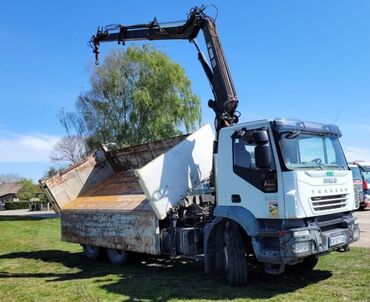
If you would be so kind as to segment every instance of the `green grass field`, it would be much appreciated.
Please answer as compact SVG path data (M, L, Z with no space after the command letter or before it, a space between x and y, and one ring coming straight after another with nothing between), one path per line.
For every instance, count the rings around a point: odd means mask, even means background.
M370 301L370 249L353 248L349 253L339 253L335 252L321 258L315 270L310 272L298 271L291 271L279 276L266 275L261 268L251 268L249 275L250 285L244 288L232 288L227 286L223 274L204 275L202 262L197 262L152 258L145 258L124 266L114 266L103 260L94 263L83 258L80 245L65 243L60 241L60 219L37 219L2 217L0 221L0 301L147 301L181 301L185 300L200 301L223 301L227 300L244 301L254 300L263 301Z

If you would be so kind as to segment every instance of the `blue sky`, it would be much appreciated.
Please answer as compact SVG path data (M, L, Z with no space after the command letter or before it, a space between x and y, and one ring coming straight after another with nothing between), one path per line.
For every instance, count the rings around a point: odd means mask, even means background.
M246 121L263 118L290 117L338 124L343 132L342 143L348 159L370 159L370 61L370 1L263 1L216 1L211 2L218 7L217 26L229 64L240 101L241 121ZM190 7L204 3L199 1L65 1L7 1L2 4L0 16L0 173L12 173L38 180L50 165L49 154L52 147L65 133L57 119L57 114L61 107L71 111L78 94L89 89L88 71L94 59L87 42L98 26L115 23L127 24L151 21L155 15L160 22L183 20ZM197 60L194 46L185 41L153 42L153 44L183 66L192 82L194 92L200 96L203 102L203 123L212 122L213 118L212 112L206 107L207 100L212 97L207 81ZM102 56L107 55L114 45L102 45ZM211 7L207 13L214 16L215 12Z

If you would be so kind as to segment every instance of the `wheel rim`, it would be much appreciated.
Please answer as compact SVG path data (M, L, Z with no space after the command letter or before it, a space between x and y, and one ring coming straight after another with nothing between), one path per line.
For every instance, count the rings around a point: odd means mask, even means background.
M115 255L117 256L121 256L123 253L123 251L115 249L112 250Z
M95 247L88 245L86 245L86 249L89 254L94 254L96 251Z
M226 245L224 248L225 262L225 268L227 272L228 270L228 266L229 262L228 257L228 251Z

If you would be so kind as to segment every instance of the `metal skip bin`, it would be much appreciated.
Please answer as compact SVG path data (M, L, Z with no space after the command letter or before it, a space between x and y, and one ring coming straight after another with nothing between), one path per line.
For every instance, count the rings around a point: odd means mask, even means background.
M40 181L41 186L56 210L61 214L61 235L63 241L89 245L157 255L160 251L159 232L158 220L147 200L140 186L137 178L134 174L133 169L139 167L160 155L183 139L182 136L171 139L148 143L141 146L135 146L112 151L107 151L100 157L90 156L81 162L48 179Z
M133 171L123 171L114 174L110 177L92 189L81 195L64 207L61 211L61 230L62 240L76 243L123 250L156 255L160 253L158 221L145 196L141 190Z

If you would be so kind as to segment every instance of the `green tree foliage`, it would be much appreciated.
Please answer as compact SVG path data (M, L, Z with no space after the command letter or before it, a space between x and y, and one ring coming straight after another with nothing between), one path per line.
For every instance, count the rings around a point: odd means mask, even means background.
M32 198L36 196L36 194L40 191L38 186L33 183L32 180L24 178L20 180L20 182L22 186L19 191L18 190L17 197L21 200L28 201Z
M76 103L76 112L61 112L60 120L68 132L72 127L87 138L87 146L91 149L99 148L102 143L115 143L118 147L122 147L170 137L181 134L180 128L186 131L193 131L200 123L200 100L196 95L192 94L190 81L186 76L183 68L169 59L164 53L146 45L141 47L131 47L124 51L114 51L106 58L101 66L95 67L90 77L91 88L88 92L81 94Z
M52 166L47 169L44 173L42 179L47 179L53 177L55 175L56 175L62 171L67 167L63 165L61 166Z

